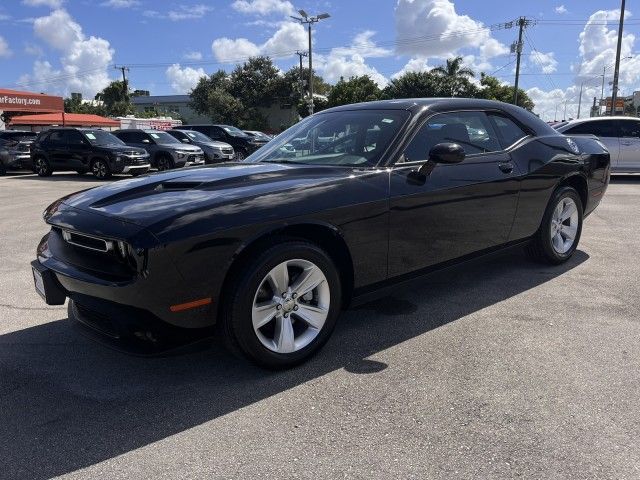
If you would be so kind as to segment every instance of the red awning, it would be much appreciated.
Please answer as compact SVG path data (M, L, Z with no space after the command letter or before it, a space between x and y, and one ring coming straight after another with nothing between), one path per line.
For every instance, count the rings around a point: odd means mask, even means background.
M64 116L64 126L85 126L120 127L120 121L91 114L86 114L66 113ZM63 118L62 113L48 113L50 114L28 115L14 116L10 121L10 125L29 125L40 126L63 125Z
M0 111L15 112L62 112L64 109L64 102L62 97L28 92L5 89L0 89Z

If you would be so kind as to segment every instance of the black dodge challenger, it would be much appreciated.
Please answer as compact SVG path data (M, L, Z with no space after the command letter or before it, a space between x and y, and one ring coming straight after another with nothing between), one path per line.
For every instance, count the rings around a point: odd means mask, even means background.
M522 108L493 101L448 98L383 101L344 106L320 112L290 128L242 162L171 171L113 183L63 197L47 208L43 217L52 228L37 247L37 259L32 264L36 288L48 304L63 304L68 296L69 318L93 335L126 350L147 353L159 352L189 339L218 332L230 348L261 365L273 368L289 367L308 358L329 339L341 309L395 283L509 246L523 244L534 259L557 264L566 261L578 247L583 219L599 205L609 181L609 153L595 137L565 137ZM292 156L290 145L299 145Z

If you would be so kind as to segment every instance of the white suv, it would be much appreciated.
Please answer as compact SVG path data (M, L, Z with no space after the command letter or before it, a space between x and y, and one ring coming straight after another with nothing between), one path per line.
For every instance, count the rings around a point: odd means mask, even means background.
M582 135L586 134L595 135L606 146L610 153L611 163L611 171L618 173L640 173L640 118L616 116L612 117L598 117L575 120L561 124L554 128L566 135Z

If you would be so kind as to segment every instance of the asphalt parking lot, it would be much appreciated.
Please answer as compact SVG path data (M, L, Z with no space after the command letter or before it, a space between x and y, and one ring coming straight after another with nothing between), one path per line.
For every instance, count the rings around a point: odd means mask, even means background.
M45 206L64 194L98 184L89 176L57 174L44 180L31 174L0 177L0 478L47 478L60 475L70 478L515 478L640 478L640 261L640 177L615 177L602 204L586 222L579 250L567 265L551 268L530 263L517 251L406 288L389 297L344 313L330 343L310 362L289 372L267 372L231 357L220 346L180 356L148 359L125 356L86 339L67 322L66 307L47 307L33 289L29 263L34 257L37 242L47 229L40 217Z

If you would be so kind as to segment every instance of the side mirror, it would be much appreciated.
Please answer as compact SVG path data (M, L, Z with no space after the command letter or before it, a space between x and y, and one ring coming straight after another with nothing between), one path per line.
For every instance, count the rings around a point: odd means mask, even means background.
M461 163L465 157L465 151L458 143L438 143L429 152L428 159L434 163L451 164Z
M146 139L142 139L142 143L149 144L151 143L150 140L145 138Z
M440 143L432 147L428 155L428 160L419 169L417 173L423 176L429 176L437 164L456 164L462 162L465 157L465 151L459 144L453 143Z

